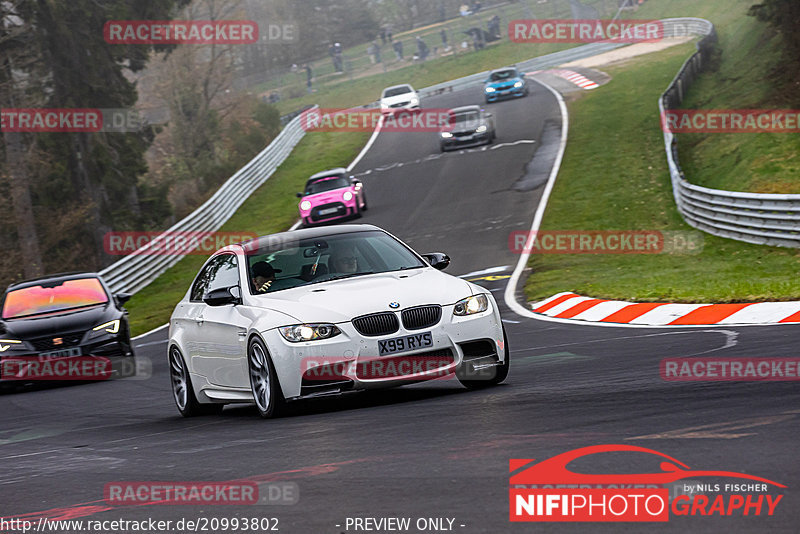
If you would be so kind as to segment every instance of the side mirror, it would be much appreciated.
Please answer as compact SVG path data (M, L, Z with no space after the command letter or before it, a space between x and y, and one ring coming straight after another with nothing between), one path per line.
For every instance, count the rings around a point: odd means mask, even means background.
M118 305L118 306L122 306L131 299L133 295L128 293L118 293L114 295L115 302L116 301Z
M304 196L303 193L299 192L295 194L297 198L302 198Z
M432 267L438 270L442 270L446 269L449 265L451 260L445 253L433 253L423 254L422 256L425 260L429 262Z
M210 306L217 307L233 304L233 305L240 304L241 300L239 296L238 297L239 291L238 285L233 287L216 289L207 293L203 299L204 303Z

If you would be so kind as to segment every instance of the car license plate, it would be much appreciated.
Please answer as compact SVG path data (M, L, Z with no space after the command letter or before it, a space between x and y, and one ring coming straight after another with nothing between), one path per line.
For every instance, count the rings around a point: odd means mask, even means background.
M409 335L381 341L379 341L379 352L380 356L424 348L433 346L432 335L430 331L424 333Z
M319 211L319 215L326 215L333 214L338 212L338 208L332 208L328 209L322 210Z
M57 358L70 357L81 356L81 349L78 347L74 348L64 349L59 350L40 353L40 357L47 358Z

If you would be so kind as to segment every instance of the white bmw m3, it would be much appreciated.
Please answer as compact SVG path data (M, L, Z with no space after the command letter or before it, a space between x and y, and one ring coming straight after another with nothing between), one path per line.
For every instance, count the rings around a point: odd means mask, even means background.
M397 386L454 375L469 389L498 384L507 378L509 366L509 350L497 305L490 292L476 285L441 272L451 261L444 253L419 254L382 229L368 225L343 225L270 235L219 250L206 262L171 316L168 354L173 393L179 411L185 416L220 411L225 404L254 403L262 417L277 416L287 401L373 388Z

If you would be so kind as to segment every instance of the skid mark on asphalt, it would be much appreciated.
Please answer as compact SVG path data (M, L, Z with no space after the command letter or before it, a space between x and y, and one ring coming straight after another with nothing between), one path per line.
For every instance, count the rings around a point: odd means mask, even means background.
M724 330L710 330L679 331L675 332L663 332L659 333L609 338L601 338L583 341L541 346L529 347L513 350L510 352L521 352L525 351L569 346L591 344L636 339L682 334L693 335L699 333L706 333L721 334L725 336L725 342L720 346L702 352L692 353L692 355L699 355L726 349L736 346L739 333L734 331Z
M779 423L794 419L797 416L793 412L782 415L748 418L738 420L684 428L665 432L626 438L626 440L661 439L735 439L755 435L757 432L743 432L732 433L732 431L749 429Z
M544 365L570 363L578 361L583 361L596 359L595 357L575 354L570 352L559 352L550 354L526 356L519 358L515 358L514 365Z
M357 177L367 176L376 173L385 172L406 166L417 165L441 159L447 157L452 157L457 154L467 154L484 152L488 150L494 150L530 144L536 144L535 140L522 139L517 141L492 145L467 149L463 149L446 153L432 154L412 161L404 162L396 162L391 164L380 166L353 174Z
M541 434L509 435L487 441L468 443L462 448L451 448L446 454L447 460L467 460L479 458L499 453L504 450L524 444L532 444L543 443L550 447L556 444L567 444L587 440L600 442L612 435L608 433L543 433Z

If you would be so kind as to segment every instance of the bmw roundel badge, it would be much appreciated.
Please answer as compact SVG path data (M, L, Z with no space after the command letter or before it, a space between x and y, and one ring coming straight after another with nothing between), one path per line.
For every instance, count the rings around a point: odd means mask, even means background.
M391 302L389 305L390 308L393 309L397 309L400 307L400 303L396 302Z

